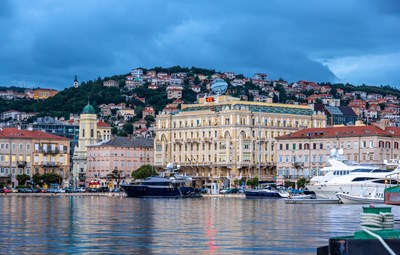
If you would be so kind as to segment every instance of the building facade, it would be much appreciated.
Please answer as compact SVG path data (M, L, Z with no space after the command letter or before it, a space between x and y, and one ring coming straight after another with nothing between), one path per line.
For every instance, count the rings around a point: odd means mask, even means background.
M70 178L71 185L75 187L86 187L86 178L87 156L87 146L106 140L111 138L111 129L106 123L97 121L97 116L94 109L92 105L88 104L84 108L80 116L79 131L79 137L77 146L75 146L73 158L73 166Z
M231 184L234 180L258 176L263 180L271 180L275 174L275 137L290 133L306 127L326 127L326 118L322 112L316 113L307 106L302 106L241 101L237 98L225 96L215 96L211 97L200 98L198 104L182 105L180 112L170 113L162 112L156 117L155 158L155 166L159 168L165 167L169 162L179 165L184 173L190 174L197 179L197 185L203 185L210 182L220 182L225 186Z
M39 88L34 90L34 99L37 100L43 100L48 98L51 97L55 96L58 92L57 90L51 89L45 89Z
M26 130L15 128L0 128L0 182L5 182L6 177L11 177L11 187L15 188L18 184L15 176L25 174L31 177L35 174L54 173L60 174L63 179L63 185L68 185L68 180L70 165L70 158L69 149L70 139L39 131Z
M277 156L277 172L278 176L291 179L296 179L300 177L309 177L319 175L319 170L328 165L326 163L332 149L343 149L345 159L361 163L375 164L379 165L384 163L385 160L400 159L400 152L399 148L400 138L400 128L396 127L372 126L358 125L354 126L347 126L320 128L305 129L276 138L277 142L277 146L276 150Z
M154 140L151 138L138 137L131 140L131 139L124 137L118 137L114 139L103 143L91 145L88 146L88 152L86 178L90 182L99 180L102 186L114 186L115 188L116 183L110 184L111 180L109 180L108 175L114 170L122 171L122 176L125 182L129 183L132 179L131 176L132 172L136 170L141 166L147 164L152 164L154 161Z

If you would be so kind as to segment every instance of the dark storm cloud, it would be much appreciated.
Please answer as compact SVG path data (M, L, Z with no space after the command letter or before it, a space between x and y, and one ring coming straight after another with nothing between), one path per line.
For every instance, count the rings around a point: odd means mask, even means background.
M18 0L14 1L0 1L0 26L1 30L0 61L9 64L0 66L0 85L27 85L62 88L71 85L75 73L83 81L100 77L128 73L131 68L180 65L210 68L222 71L233 71L250 76L256 72L267 72L271 79L283 78L292 81L303 79L318 81L344 81L358 84L371 83L399 85L400 81L396 70L400 65L397 58L400 52L399 39L399 5L397 1L363 1L359 0L323 1L295 1L291 0L269 1L194 1L172 0L113 1L109 0L88 1L29 1Z

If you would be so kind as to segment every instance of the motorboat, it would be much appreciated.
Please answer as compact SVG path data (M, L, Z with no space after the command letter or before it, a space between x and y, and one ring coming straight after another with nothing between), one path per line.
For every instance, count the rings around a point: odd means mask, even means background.
M168 164L167 170L163 172L158 176L147 177L143 180L137 180L129 184L124 184L120 186L124 191L128 197L149 198L189 198L200 197L202 196L199 190L195 188L190 186L193 179L189 176L179 174L179 166L174 170L172 165Z
M329 159L327 160L329 166L324 167L319 170L319 175L312 177L308 185L319 185L323 184L336 177L348 174L355 170L366 170L377 169L378 167L372 165L366 164L361 164L344 158L344 154L343 149L335 150L337 149L331 149Z
M384 198L383 196L379 194L378 196L377 191L377 187L374 187L372 193L368 195L365 194L365 188L363 193L359 195L354 195L343 193L336 193L337 198L344 204L369 204L384 203Z
M324 183L309 185L306 186L310 191L314 191L317 197L318 198L337 199L336 193L351 194L359 194L363 192L367 192L372 193L374 188L376 187L376 193L378 197L383 197L384 189L389 185L393 185L397 184L400 179L398 175L388 180L386 176L391 175L400 174L400 167L393 170L387 169L360 169L354 170L350 173L346 175L337 177L330 180Z
M281 188L274 186L266 185L261 186L263 187L253 189L245 190L244 191L246 198L261 198L272 199L287 198L289 197L289 193L285 190Z

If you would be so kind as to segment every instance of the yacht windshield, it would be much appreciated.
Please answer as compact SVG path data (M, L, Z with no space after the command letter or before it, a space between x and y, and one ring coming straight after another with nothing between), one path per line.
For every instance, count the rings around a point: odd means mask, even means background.
M361 172L365 173L374 171L374 169L356 169L352 171L352 173L357 172ZM378 170L380 169L375 169Z

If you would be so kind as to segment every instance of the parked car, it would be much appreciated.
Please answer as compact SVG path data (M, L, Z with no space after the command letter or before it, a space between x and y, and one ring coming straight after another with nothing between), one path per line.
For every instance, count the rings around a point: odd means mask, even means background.
M226 188L228 189L224 189L220 190L220 194L232 194L243 193L243 190L242 189L234 188Z
M0 193L10 193L11 191L10 190L6 188L2 188L1 190L3 191Z
M109 188L106 186L104 186L99 188L98 187L97 192L110 192Z

